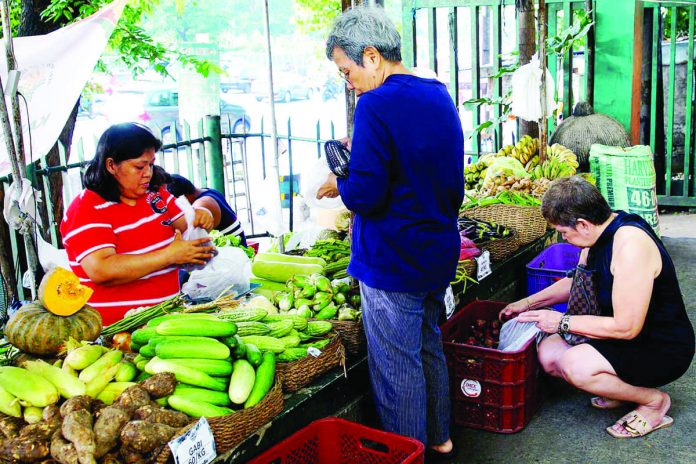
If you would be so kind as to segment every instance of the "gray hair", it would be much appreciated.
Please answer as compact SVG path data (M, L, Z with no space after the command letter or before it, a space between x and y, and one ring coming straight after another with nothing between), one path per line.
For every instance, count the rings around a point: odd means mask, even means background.
M575 228L578 219L583 219L595 225L601 225L611 216L612 211L609 205L596 186L578 176L555 179L545 194L542 201L541 212L545 219L553 225Z
M360 6L346 11L338 17L328 37L326 45L326 54L328 59L332 60L335 46L341 48L349 58L359 65L363 67L363 55L365 48L372 46L387 60L394 62L402 61L401 52L401 38L394 25L381 7Z

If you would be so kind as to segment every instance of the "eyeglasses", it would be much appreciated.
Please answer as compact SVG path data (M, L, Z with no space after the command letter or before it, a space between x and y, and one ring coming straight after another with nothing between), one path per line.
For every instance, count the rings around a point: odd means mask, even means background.
M344 81L345 83L350 84L349 77L349 72L347 73L341 72L343 71L338 71L337 73L340 79Z

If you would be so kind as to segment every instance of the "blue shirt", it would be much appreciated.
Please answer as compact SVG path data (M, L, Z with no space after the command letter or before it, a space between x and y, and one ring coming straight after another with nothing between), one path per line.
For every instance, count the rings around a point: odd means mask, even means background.
M222 235L229 235L240 236L242 246L247 246L245 234L235 212L227 202L223 194L215 189L204 189L202 193L196 198L196 200L203 197L210 197L216 201L220 209L220 223L215 227Z
M399 74L389 76L381 86L363 94L357 103L348 178L338 180L338 188L345 206L355 213L349 274L371 287L389 291L408 292L443 290L454 277L460 249L460 239L457 227L457 217L464 193L463 163L464 151L463 133L458 113L444 85L436 80Z

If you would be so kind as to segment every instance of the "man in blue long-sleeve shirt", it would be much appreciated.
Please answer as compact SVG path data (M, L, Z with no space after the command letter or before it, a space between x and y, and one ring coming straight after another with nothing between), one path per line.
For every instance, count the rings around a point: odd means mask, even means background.
M344 13L337 21L327 41L327 56L334 61L349 86L360 98L356 107L349 173L343 180L331 175L316 196L340 196L347 208L355 213L352 242L352 254L348 272L361 282L364 324L368 343L368 358L376 406L385 429L416 438L427 444L433 459L451 458L454 452L449 435L450 406L447 371L437 321L444 308L444 294L455 273L460 247L457 218L464 191L463 166L463 134L458 114L445 86L437 80L416 77L401 64L400 36L381 8L359 7Z

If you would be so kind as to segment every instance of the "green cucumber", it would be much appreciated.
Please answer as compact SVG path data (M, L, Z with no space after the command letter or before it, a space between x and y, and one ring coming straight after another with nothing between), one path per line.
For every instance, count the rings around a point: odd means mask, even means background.
M215 320L219 320L215 315L202 313L174 313L157 317L152 319L147 323L146 328L153 328L168 320L183 319L190 320L194 318L201 318Z
M301 264L288 262L274 261L257 261L255 260L252 265L252 272L257 277L277 282L286 282L296 274L301 274L310 275L314 273L323 273L323 266L319 264Z
M249 397L255 381L255 372L253 367L247 360L242 359L235 361L228 391L229 397L233 404L244 404Z
M184 397L194 401L200 401L205 402L219 406L229 406L231 403L227 392L214 391L212 390L196 387L185 384L178 384L175 389L173 395Z
M326 261L319 257L313 257L290 255L278 253L264 252L260 252L254 257L254 261L261 261L282 262L286 263L309 264L319 265L323 267L326 266Z
M133 363L126 361L121 360L119 367L115 377L116 382L130 382L136 377L138 372L136 367Z
M249 362L252 366L257 367L261 364L262 360L262 354L260 350L253 344L249 343L250 344L246 344L246 357Z
M151 337L157 334L154 327L138 329L134 331L131 335L131 342L141 346L146 345Z
M192 358L173 358L175 359L167 359L174 364L189 367L205 373L212 376L221 377L228 377L232 372L232 362L228 360Z
M163 322L155 327L157 334L162 335L192 336L215 337L226 337L235 335L237 331L236 323L219 320L213 320L201 318L181 318L179 319L171 319Z
M202 338L190 341L176 340L165 340L157 344L156 349L156 356L162 359L179 358L227 359L230 355L230 350L226 345L219 341L212 338L207 339Z
M162 359L155 357L146 364L145 371L152 375L164 372L169 372L174 374L177 381L217 391L225 391L226 387L226 383L224 380L215 378L205 373L187 366L183 366L169 360Z
M171 408L193 417L214 417L223 416L234 412L232 409L215 405L214 404L195 400L185 396L175 395L171 395L168 399L168 403Z
M244 405L244 409L252 407L259 403L266 395L270 390L273 385L275 374L275 367L276 363L275 358L275 354L271 352L265 352L261 363L257 369L253 387Z

